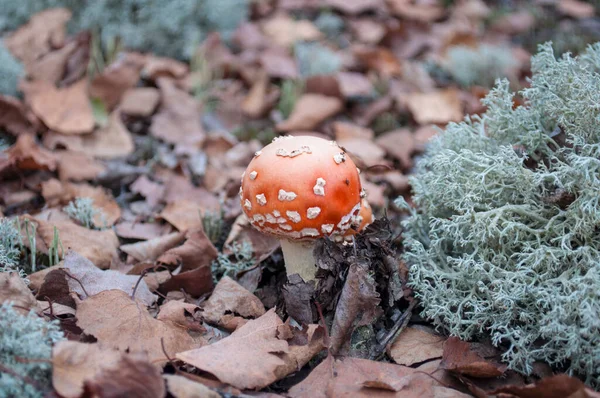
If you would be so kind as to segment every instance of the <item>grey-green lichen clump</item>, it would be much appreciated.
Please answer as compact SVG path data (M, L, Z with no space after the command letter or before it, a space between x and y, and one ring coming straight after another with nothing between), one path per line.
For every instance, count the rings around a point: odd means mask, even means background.
M452 334L467 339L477 336L491 336L493 343L505 348L503 358L513 369L530 373L533 361L542 360L581 377L594 386L600 386L600 44L592 45L579 59L566 55L557 60L550 44L544 44L532 61L531 87L522 91L524 106L516 106L506 81L499 82L484 101L489 110L480 117L474 116L458 124L452 124L435 140L419 162L412 183L416 208L404 223L405 259L410 267L411 284L423 307L423 315Z
M0 369L0 398L9 397L44 397L51 389L51 365L50 361L52 345L57 342L64 339L63 334L56 322L47 322L32 311L26 315L20 314L10 303L6 302L0 306L0 364L6 369Z

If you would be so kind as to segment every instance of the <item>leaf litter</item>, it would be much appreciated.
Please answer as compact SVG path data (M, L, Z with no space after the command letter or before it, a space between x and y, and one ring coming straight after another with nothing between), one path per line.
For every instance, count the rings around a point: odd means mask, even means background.
M598 396L580 381L541 364L530 376L507 370L496 349L484 341L467 342L435 333L418 314L418 300L407 285L408 271L401 259L401 215L389 202L400 194L410 201L408 179L416 157L445 124L484 110L479 101L491 88L480 85L465 87L452 80L448 51L455 46L505 45L515 60L506 74L515 86L526 86L530 54L536 49L527 34L543 25L537 15L552 17L559 35L575 26L585 30L598 16L592 5L576 0L537 2L529 7L512 4L507 8L480 1L390 0L253 2L251 19L237 27L229 39L210 32L189 61L125 49L105 59L107 65L92 72L90 65L98 60L92 32L69 32L66 26L73 13L65 9L42 10L14 32L5 32L4 45L25 67L18 98L0 94L0 214L20 224L20 267L29 273L26 281L15 271L0 273L0 302L12 301L19 311L33 310L47 319L57 321L70 340L53 346L53 392L64 397L111 396L182 397L236 395L308 397L367 396L425 397L506 396L523 397ZM377 220L343 246L329 240L318 241L314 252L319 271L316 284L285 276L279 241L254 230L243 216L238 198L239 177L255 153L278 134L311 134L337 140L361 169L361 178ZM93 230L64 210L76 199L92 199ZM319 44L311 54L309 76L299 45Z

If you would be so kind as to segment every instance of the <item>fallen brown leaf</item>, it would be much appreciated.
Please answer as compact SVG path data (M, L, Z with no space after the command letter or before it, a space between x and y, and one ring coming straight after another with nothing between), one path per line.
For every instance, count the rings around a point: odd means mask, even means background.
M66 398L76 398L81 397L84 391L84 381L94 379L102 369L116 366L119 360L124 355L128 355L114 349L102 346L101 344L88 344L72 341L60 341L53 347L52 356L52 381L54 389L62 396Z
M195 99L186 92L177 88L172 80L165 78L159 78L157 83L161 96L161 103L157 114L153 116L150 128L150 133L155 137L164 140L165 142L187 146L200 147L205 139L205 134L200 121L200 110L199 105Z
M384 47L378 47L374 48L368 47L361 47L354 50L356 57L370 69L376 71L384 77L390 77L402 75L403 66L396 56L388 49Z
M48 222L39 220L35 220L38 226L37 233L46 247L51 247L54 237L54 228L56 227L63 246L65 250L71 249L89 260L96 266L102 269L106 269L110 267L112 260L117 257L117 249L119 245L118 239L114 232L110 229L98 231L85 228L68 221L64 221ZM43 252L48 255L47 249ZM63 255L67 253L59 253Z
M387 2L390 7L392 12L399 17L406 19L430 23L441 19L445 13L444 7L436 1L422 0L387 0Z
M71 11L65 8L53 8L38 13L32 16L27 24L22 26L6 38L5 42L8 49L27 66L54 48L61 46L66 36L66 23L71 19Z
M358 97L371 97L374 92L374 88L371 82L364 74L351 72L339 72L335 75L341 95L346 99Z
M128 155L133 152L134 148L133 140L130 133L121 120L121 113L117 108L109 117L108 124L105 126L96 130L90 134L82 135L67 135L49 132L44 135L44 145L49 148L63 147L67 149L84 153L89 156L110 159L123 157Z
M160 217L167 221L178 230L183 232L192 229L202 227L202 218L206 210L197 202L184 199L170 203L164 208L160 214Z
M340 141L346 139L355 139L355 138L368 140L372 140L374 137L374 133L371 129L359 126L352 123L340 121L335 121L332 125L336 141Z
M290 389L288 395L292 398L298 398L355 397L382 397L414 398L429 397L460 398L468 398L469 396L458 391L441 386L434 379L411 368L403 366L357 358L346 358L339 360L330 355L310 373L308 377Z
M559 12L570 17L578 19L589 18L594 17L595 13L595 9L594 5L587 2L582 1L578 0L559 0L557 4L557 8Z
M99 398L124 397L163 398L167 392L159 369L143 357L129 355L121 357L115 367L107 368L102 369L100 373L94 379L85 381L84 386L86 393Z
M350 21L350 26L354 35L355 35L356 39L366 44L373 45L377 45L384 37L386 33L386 29L384 25L370 18L362 18Z
M165 265L170 266L174 269L181 265L181 272L192 270L199 268L206 268L210 271L211 264L217 258L218 252L201 227L187 231L185 242L180 246L175 247L168 250L157 259L157 262Z
M114 230L119 237L127 239L146 240L157 238L169 232L169 227L165 228L165 226L154 223L137 223L129 221L122 221L114 226Z
M0 272L0 304L9 301L13 303L15 310L26 315L31 309L38 311L37 301L29 289L23 278L21 278L17 272Z
M63 134L86 134L92 131L95 123L91 105L90 104L87 93L87 79L83 79L65 88L56 88L52 83L42 80L27 82L22 85L23 90L25 94L25 100L32 110L44 123L49 128Z
M154 111L158 105L160 100L160 94L157 89L150 87L141 87L137 88L132 88L126 91L123 96L120 105L121 111L125 114L140 117L147 117L153 114Z
M260 389L277 380L276 369L286 363L277 354L290 352L288 342L277 338L277 327L283 324L273 309L256 320L251 320L227 337L213 344L193 350L177 353L176 358L214 375L224 382L241 389Z
M175 291L179 292L184 291L194 297L199 297L212 291L214 286L212 276L211 267L206 266L204 267L198 267L189 271L187 271L172 275L169 279L162 283L160 285L158 290L164 294L170 292Z
M76 181L93 180L107 169L99 162L84 153L67 150L57 151L56 152L58 163L58 173L60 181Z
M265 313L265 309L260 300L229 277L225 276L219 281L211 295L204 305L203 317L207 321L213 324L221 326L230 331L235 330L247 322L247 319L258 318Z
M385 10L385 5L383 0L356 0L352 1L340 0L325 0L325 4L343 13L351 15L357 15L369 11L381 10Z
M268 75L264 71L255 81L242 104L242 110L248 117L255 118L259 118L265 115L274 105L279 96L278 90L272 90L269 81Z
M403 168L408 169L412 166L412 156L411 156L415 149L415 139L411 131L407 129L397 129L383 134L377 137L375 141L386 153L398 160Z
M189 72L189 67L184 63L171 58L155 56L156 55L147 55L144 69L142 71L142 76L156 82L159 78L163 77L177 79L183 79Z
M210 389L210 388L203 384L195 382L183 376L166 374L162 376L166 380L167 390L174 398L219 398L222 396L217 392Z
M0 126L8 132L16 136L22 134L32 134L36 131L33 125L35 117L29 114L22 102L19 100L10 96L0 95Z
M341 111L343 107L342 103L338 98L325 96L317 94L304 94L297 101L292 112L287 120L277 124L276 128L280 131L305 130L312 130L325 120Z
M443 351L444 338L429 331L414 327L408 327L401 333L391 346L388 353L393 360L398 364L408 366L436 358L442 357Z
M199 307L193 304L173 300L165 303L161 306L158 315L157 313L156 319L162 321L170 321L177 324L182 326L186 325L187 321L187 316L193 315L196 311L200 311Z
M53 269L45 275L43 282L37 290L37 298L46 300L53 303L67 306L74 309L75 307L75 302L71 294L71 290L69 287L69 278L66 272L62 266L62 261L59 265L52 267Z
M362 325L366 325L375 320L381 310L378 306L380 302L379 295L375 288L375 281L369 276L365 265L357 262L350 265L346 279L338 302L336 308L331 330L331 339L330 348L333 353L339 353L347 350L348 348L350 337L355 328Z
M309 41L321 39L323 35L315 25L308 20L295 20L285 14L279 14L263 23L262 28L264 34L273 42L284 47L288 47L299 41Z
M452 121L457 122L463 118L463 111L458 90L450 88L429 93L411 93L400 98L399 101L407 106L417 123L421 125L436 123L440 124L444 124Z
M96 157L110 159L122 157L129 155L134 151L134 144L130 133L122 122L120 109L116 109L110 114L108 124L104 127L98 129L91 134L83 137L77 137L81 139L81 151L91 156Z
M22 134L18 136L16 143L4 152L5 159L0 158L0 171L12 167L21 170L47 170L54 171L57 166L57 157L51 152L46 150L37 144L33 134Z
M140 280L140 276L134 275L126 275L120 272L112 270L101 270L88 260L75 252L71 251L64 257L64 267L70 275L77 279L69 278L68 282L70 290L76 293L83 299L107 290L120 290L130 295L135 291L135 297L148 306L155 302L157 297L151 293L144 280Z
M467 342L462 341L456 337L451 337L446 340L443 349L443 359L440 365L440 368L464 375L481 378L492 377L496 377L501 375L506 371L507 366L494 360L489 360L485 358L475 350L475 346Z
M125 92L136 85L140 78L140 74L145 62L144 58L137 55L125 53L120 55L116 61L104 68L102 72L94 77L90 83L89 90L89 94L90 98L99 99L106 108L110 110L114 109L119 103Z
M261 66L271 78L293 79L297 78L299 74L296 62L286 51L278 47L271 47L261 52L259 58Z
M357 138L345 138L337 141L340 146L345 150L359 167L367 168L373 166L385 164L384 159L385 151L369 139Z
M146 175L140 175L130 186L130 190L135 193L138 193L145 197L148 202L150 206L154 206L158 204L163 198L165 193L165 189L164 185L158 183L150 180Z
M574 377L563 374L559 374L554 376L543 379L534 384L523 386L513 386L511 385L499 388L489 393L492 394L509 394L516 397L523 398L561 398L565 397L574 398L599 398L600 394L586 387L582 381Z
M147 352L151 363L165 363L167 360L161 346L161 339L168 355L173 357L177 353L192 349L202 344L201 339L195 339L183 328L169 321L160 321L153 318L148 312L145 305L141 302L132 300L130 296L120 290L107 290L83 300L76 299L77 305L77 324L87 334L92 335L101 343L118 349L122 351L127 350L131 352Z
M183 233L175 232L170 234L161 236L147 241L130 244L121 245L119 249L139 261L154 261L166 251L181 244L185 240L185 236Z
M54 84L58 84L64 75L65 73L67 63L72 54L77 50L78 46L77 41L70 41L61 48L50 52L38 59L26 64L26 75L32 80L43 80Z

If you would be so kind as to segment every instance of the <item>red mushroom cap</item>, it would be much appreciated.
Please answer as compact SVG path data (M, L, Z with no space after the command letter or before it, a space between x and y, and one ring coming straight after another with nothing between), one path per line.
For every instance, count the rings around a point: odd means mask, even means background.
M252 225L260 231L292 240L310 240L325 236L343 236L350 227L361 208L361 199L364 194L361 184L357 167L346 153L334 142L311 136L287 136L278 138L258 152L243 175L240 193L242 208Z

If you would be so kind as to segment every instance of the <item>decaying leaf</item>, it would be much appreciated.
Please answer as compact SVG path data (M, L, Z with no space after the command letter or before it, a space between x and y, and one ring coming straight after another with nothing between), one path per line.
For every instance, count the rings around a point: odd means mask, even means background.
M22 134L18 136L16 143L7 150L4 154L4 159L0 158L0 171L13 167L22 170L55 170L57 166L57 159L55 155L38 145L33 134Z
M230 278L226 276L219 281L211 295L204 305L204 309L203 316L206 321L223 327L229 330L235 330L242 325L246 323L248 319L258 318L264 314L265 310L263 305L259 299Z
M280 14L265 22L262 27L264 34L274 42L284 47L288 47L298 41L305 41L316 40L322 37L322 33L315 27L313 23L308 20L295 20L284 14Z
M469 376L482 378L489 377L496 377L502 375L507 369L506 365L492 359L487 359L481 354L476 351L476 346L471 343L465 342L456 337L451 337L446 340L443 349L443 359L440 365L443 369Z
M156 108L160 100L160 94L157 89L150 87L141 87L139 88L134 88L127 90L124 94L120 104L120 108L124 114L141 117L146 117L151 115Z
M349 343L350 337L352 333L357 326L369 324L378 316L381 310L378 306L380 301L379 295L375 288L375 281L368 275L368 267L358 261L350 265L349 271L336 308L331 331L331 349L333 353L337 353L343 350Z
M38 310L37 301L29 289L23 278L16 272L0 272L0 304L8 301L13 303L16 310L26 315L31 309Z
M444 124L452 121L457 122L461 120L463 116L463 112L458 90L452 89L441 90L428 93L412 93L402 97L399 101L406 104L413 116L416 122L422 125L435 123Z
M346 358L338 360L329 355L321 364L314 368L308 377L290 389L288 395L293 398L306 397L319 398L345 396L350 397L382 397L414 398L429 397L466 398L470 396L442 386L427 375L408 367L356 358Z
M278 367L285 364L278 354L290 352L288 342L277 338L277 328L283 323L273 309L256 320L251 320L228 337L213 344L189 351L181 352L176 355L177 358L202 370L209 372L217 377L222 381L240 389L256 389L265 387L277 379L275 372Z
M8 96L0 95L0 126L11 134L16 135L25 134L34 132L34 129L31 115L29 115L22 102L15 98Z
M36 115L51 129L63 134L86 134L91 132L94 127L94 118L91 105L87 93L87 82L85 79L64 88L57 88L51 83L41 80L28 82L22 87L25 94L25 99Z
M221 398L220 394L212 390L203 384L195 382L183 376L167 374L163 376L166 382L168 392L176 398Z
M57 151L58 169L58 173L60 181L78 181L91 180L95 179L107 169L100 163L84 153L73 151L65 150L63 151Z
M118 349L122 351L127 350L131 352L146 352L151 363L164 364L167 360L161 346L161 339L164 343L164 347L168 355L173 357L177 353L192 349L203 344L201 339L195 339L182 327L169 321L161 321L153 318L148 312L145 305L141 301L131 299L131 297L121 290L108 290L89 297L84 300L77 300L77 324L87 334L92 335L101 343Z
M147 241L130 244L121 245L119 250L121 250L139 261L153 261L155 260L166 251L181 244L185 240L185 236L183 233L176 232L158 237Z
M135 297L143 303L149 306L155 301L157 297L151 293L144 280L139 280L141 276L133 275L126 275L120 272L112 270L100 270L91 261L72 251L65 256L64 262L64 266L70 275L78 279L69 278L68 282L70 289L84 299L88 297L99 293L103 291L116 289L121 290L130 295L135 291Z
M161 96L161 103L158 112L152 119L152 124L150 128L150 133L155 137L163 140L169 143L190 146L200 147L205 139L205 133L200 122L200 110L199 105L194 98L184 91L178 89L172 80L164 78L160 78L157 82Z
M96 75L90 83L89 92L90 97L100 100L103 105L108 109L114 109L119 103L125 92L136 85L140 77L140 74L145 62L144 57L134 53L126 53L120 55L116 61L106 67L101 73Z
M408 366L428 360L442 357L443 351L444 338L431 332L421 328L411 327L407 327L398 337L391 346L388 353L393 360L398 364Z
M281 131L303 130L308 131L312 130L324 121L342 110L342 103L338 98L325 96L317 94L305 94L300 97L295 105L293 110L288 119L278 124L277 129Z
M559 374L541 380L536 383L525 386L513 386L511 385L499 388L489 394L508 394L520 398L560 398L564 397L575 398L599 398L600 394L586 387L584 383L580 380L571 376L564 374Z
M97 267L103 269L109 268L112 261L117 255L117 249L119 246L119 241L113 230L109 229L98 231L85 228L68 221L64 221L48 222L40 220L36 220L37 226L37 232L46 248L51 247L55 236L54 228L56 227L64 249L71 249L89 260ZM46 249L44 254L49 254ZM67 254L61 252L60 255Z
M160 256L157 261L162 264L175 268L180 265L182 266L181 271L185 271L194 270L200 268L210 268L212 261L216 259L218 254L217 250L201 228L197 228L186 233L186 241L180 246L170 249Z
M52 48L59 47L64 41L66 33L66 23L71 17L71 12L65 8L54 8L43 11L32 16L28 23L24 25L10 35L6 40L6 45L14 55L27 65L33 62L43 55L49 52Z

